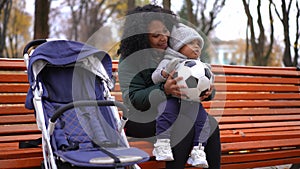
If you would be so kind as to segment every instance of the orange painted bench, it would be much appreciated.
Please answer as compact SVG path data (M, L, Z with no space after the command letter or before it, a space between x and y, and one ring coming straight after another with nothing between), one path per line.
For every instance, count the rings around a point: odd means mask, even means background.
M215 84L217 92L214 100L203 103L209 113L218 119L220 128L222 153L221 162L221 169L240 169L287 164L300 164L300 73L296 68L290 67L282 68L276 67L230 66L212 65L212 69L216 76ZM36 126L33 112L24 108L25 97L29 86L27 80L26 69L23 60L11 59L0 59L0 164L0 168L39 168L42 159L42 152L41 148L18 148L19 141L33 140L41 137L40 132ZM152 156L150 161L140 164L141 167L147 169L164 168L164 162L156 162ZM147 152L151 155L152 147L151 143L143 141L129 143L133 146L139 147ZM122 102L120 88L117 81L115 89L112 93L117 99ZM117 67L118 61L113 61L113 68L117 77ZM187 168L193 168L188 165Z
M41 137L41 133L37 128L35 118L32 110L27 110L24 106L24 104L27 92L29 86L25 70L26 68L23 60L0 59L0 64L0 168L32 168L40 166L42 159L42 148L29 148L19 149L19 141L24 141L37 139Z

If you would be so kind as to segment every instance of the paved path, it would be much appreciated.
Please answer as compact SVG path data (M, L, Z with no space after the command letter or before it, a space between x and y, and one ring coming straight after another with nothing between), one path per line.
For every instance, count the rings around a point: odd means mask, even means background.
M286 165L274 166L268 167L256 168L252 168L255 169L290 169L291 165L289 164L290 165Z

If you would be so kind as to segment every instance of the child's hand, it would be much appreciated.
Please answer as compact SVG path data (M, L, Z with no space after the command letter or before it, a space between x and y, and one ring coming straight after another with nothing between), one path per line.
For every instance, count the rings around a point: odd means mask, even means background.
M166 65L165 70L164 68L165 73L169 74L173 71L174 71L177 65L179 64L180 60L179 58L175 58L173 59Z
M163 77L167 79L169 76L169 72L168 74L165 70L161 70L161 74Z

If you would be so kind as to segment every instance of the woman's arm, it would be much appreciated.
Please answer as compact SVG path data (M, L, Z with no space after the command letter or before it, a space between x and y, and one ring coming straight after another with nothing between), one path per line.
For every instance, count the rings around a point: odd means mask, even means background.
M130 60L126 60L119 63L119 80L122 93L123 100L126 105L130 108L134 108L141 111L145 111L151 108L151 104L154 104L167 98L164 93L161 89L162 83L154 84L152 80L151 76L155 68L144 69L147 67L137 65L133 59L132 63ZM154 99L155 103L152 103Z

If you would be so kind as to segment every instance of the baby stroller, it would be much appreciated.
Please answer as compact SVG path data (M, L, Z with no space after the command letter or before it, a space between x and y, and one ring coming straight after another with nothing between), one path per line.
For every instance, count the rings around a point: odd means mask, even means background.
M121 103L113 100L110 94L110 89L114 85L111 79L112 75L112 66L111 59L108 54L93 47L76 41L58 40L49 41L47 40L36 40L27 44L23 51L25 61L27 68L28 78L30 86L27 94L25 106L29 109L34 109L37 123L39 128L42 132L42 143L44 160L41 167L48 169L65 168L138 168L137 163L146 161L150 158L147 153L137 148L129 147L123 128L127 110L125 106ZM120 119L118 108L122 111L124 116Z

